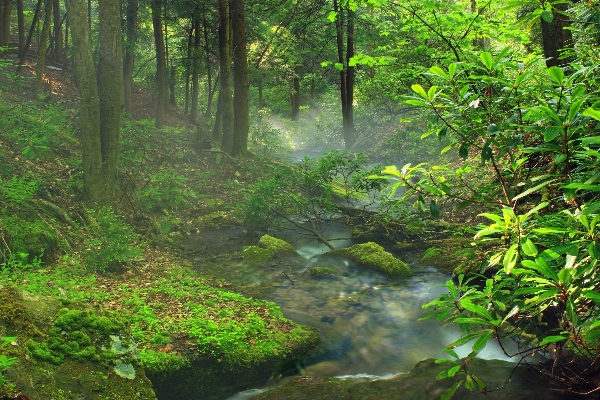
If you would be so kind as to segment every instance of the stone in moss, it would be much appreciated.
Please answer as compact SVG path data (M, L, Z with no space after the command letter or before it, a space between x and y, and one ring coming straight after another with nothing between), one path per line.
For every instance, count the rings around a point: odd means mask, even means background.
M274 253L272 250L263 248L256 246L247 246L243 248L242 253L244 260L254 263L262 263L270 261L274 257Z
M341 255L357 263L386 274L389 278L408 277L413 274L408 266L402 261L396 258L391 253L387 252L378 244L371 242L354 245L348 248L335 250L334 253Z
M263 235L259 241L258 246L272 251L275 255L284 256L297 256L299 255L293 247L292 245L283 240L273 237L269 235Z
M327 275L333 275L337 276L339 274L338 273L334 268L324 267L315 266L310 269L310 275L314 277L317 277Z

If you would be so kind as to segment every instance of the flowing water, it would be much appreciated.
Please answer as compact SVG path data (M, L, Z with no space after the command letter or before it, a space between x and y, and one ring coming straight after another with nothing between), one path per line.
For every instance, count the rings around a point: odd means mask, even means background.
M400 255L413 270L413 278L392 280L379 273L362 268L343 258L324 254L330 249L311 240L288 237L302 256L300 261L274 262L259 266L246 264L243 260L213 258L211 262L199 256L195 263L201 275L221 278L231 283L244 295L276 302L288 319L318 328L323 337L323 343L299 364L293 374L316 376L385 376L408 372L419 361L429 357L440 358L446 356L441 351L445 345L459 337L459 332L453 327L443 327L435 320L417 321L425 315L421 307L445 291L445 282L451 277L420 261L417 253ZM309 269L315 265L333 268L338 272L338 276L311 277ZM483 358L507 359L498 347L490 346L483 354ZM351 241L336 241L336 247L351 246ZM329 232L329 237L335 237L344 232ZM468 354L469 346L465 348L461 356Z

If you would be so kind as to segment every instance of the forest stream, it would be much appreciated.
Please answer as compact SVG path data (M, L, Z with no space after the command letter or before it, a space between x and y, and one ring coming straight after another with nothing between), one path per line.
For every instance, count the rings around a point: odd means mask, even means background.
M293 234L283 235L279 235L292 243L302 258L297 260L271 262L261 265L248 263L243 260L220 256L208 258L203 255L195 257L194 266L203 276L226 280L244 295L277 303L286 317L298 322L318 328L323 337L321 345L298 364L295 370L287 371L286 376L330 376L351 378L370 378L385 377L408 372L420 361L427 358L442 358L445 344L461 337L457 326L441 326L436 320L417 321L425 315L421 307L445 291L445 282L451 277L420 261L420 255L414 251L395 255L408 263L413 272L412 278L392 280L377 272L362 268L342 257L327 255L329 249L315 240ZM187 251L193 253L195 249L202 249L215 238L211 233L191 238L186 244ZM497 344L490 343L480 358L509 360ZM339 274L311 277L310 268L314 266L329 267ZM350 236L340 227L325 232L328 237ZM253 390L235 395L230 399L245 399L258 392ZM336 248L347 247L353 244L351 240L332 241ZM457 349L460 356L467 356L466 345L465 350ZM282 379L272 381L268 386L279 384Z

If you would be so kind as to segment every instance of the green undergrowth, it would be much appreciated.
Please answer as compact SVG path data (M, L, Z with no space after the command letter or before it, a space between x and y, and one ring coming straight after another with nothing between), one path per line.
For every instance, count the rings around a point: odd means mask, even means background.
M269 358L286 355L296 344L310 338L314 343L316 332L285 319L276 304L217 289L209 286L192 272L178 267L167 268L161 276L124 279L118 277L114 279L91 275L80 265L64 258L60 264L52 268L32 270L3 271L2 280L36 294L61 296L72 301L85 302L111 309L130 324L132 338L140 350L142 363L149 373L186 366L189 360L205 358L214 360L233 370L241 366L258 364ZM32 348L37 354L51 362L60 362L60 358L47 350L58 349L77 358L102 358L87 348L86 330L82 329L82 334L76 334L81 341L78 345L66 343L61 337L51 337L47 346ZM62 318L72 318L71 314L65 314ZM57 325L57 334L62 328Z

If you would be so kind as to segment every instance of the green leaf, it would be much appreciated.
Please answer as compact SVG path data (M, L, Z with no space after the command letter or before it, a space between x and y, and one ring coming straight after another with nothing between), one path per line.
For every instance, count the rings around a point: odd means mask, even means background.
M550 23L552 22L554 18L553 14L551 10L543 10L541 14L541 17L545 22Z
M544 140L545 142L549 142L555 139L561 132L561 131L560 127L556 126L550 126L545 129L544 136Z
M458 347L459 347L477 338L481 335L478 334L470 334L458 339L450 344L446 345L446 348L452 349Z
M492 335L492 331L491 330L481 336L480 337L474 344L472 347L472 350L477 353L478 353L484 349Z
M436 196L443 196L443 192L438 188L432 185L428 184L424 182L419 182L418 185L420 188L424 189L430 193Z
M427 97L431 103L435 98L436 96L436 92L438 88L439 87L434 85L428 90Z
M545 277L550 279L555 282L560 281L556 273L548 263L541 257L537 257L535 261L527 260L523 260L521 263L524 267L529 268L536 270L541 273Z
M599 293L595 291L589 290L587 291L583 291L582 294L584 297L589 299L593 301L598 304L600 304L600 293Z
M493 155L493 152L490 146L490 141L487 141L484 145L482 149L481 156L482 161L485 165L486 161L487 161L491 159Z
M600 145L600 136L593 136L589 137L586 137L581 139L582 145L585 146L596 145Z
M341 72L342 70L343 72L344 66L343 64L338 62L334 64L335 69Z
M432 218L439 218L440 214L440 212L437 206L437 204L435 200L431 200L430 203L430 214Z
M546 337L540 342L540 346L543 346L552 343L554 343L568 339L570 337L567 335L553 335L555 336L550 336Z
M446 79L447 81L448 79L448 75L443 69L438 66L434 66L430 68L430 72L433 74Z
M474 380L475 380L478 385L480 392L485 394L487 392L486 388L484 384L477 376L473 375L472 376Z
M457 365L448 370L447 376L450 377L454 377L459 370L460 370L461 366L462 365Z
M594 242L591 242L588 247L588 252L594 259L599 260L600 260L600 245Z
M453 350L452 349L444 348L442 351L450 355L456 359L458 360L459 358L458 354Z
M505 254L503 259L504 271L508 276L514 267L516 264L518 258L518 254L517 247L518 249L518 244L513 244L508 250Z
M493 318L490 312L484 307L480 305L474 303L468 298L463 298L460 302L460 306L473 313L477 314L482 317L488 320L489 321L493 321Z
M441 400L450 400L453 396L458 388L462 382L463 381L458 381L460 382L457 382L451 387L447 390L446 390L441 398Z
M535 244L528 238L523 238L521 241L521 247L523 251L524 254L531 257L535 257L538 253L538 250Z
M568 119L569 121L573 121L576 117L584 101L582 100L577 100L572 103L570 108L569 111Z
M416 99L409 99L404 101L406 102L404 103L411 105L422 107L429 107L430 105L430 104L422 100Z
M600 111L593 109L595 108L589 107L584 111L582 115L591 117L597 120L600 120Z
M509 312L503 319L500 325L504 324L506 321L519 313L520 309L518 306L514 306Z
M467 376L465 378L465 388L471 391L475 390L474 389L474 383L472 378L468 373Z
M335 22L335 21L337 17L337 13L335 11L331 11L328 15L327 18L331 23Z
M483 52L480 54L480 58L483 64L485 65L488 70L491 70L493 67L494 63L492 55L488 52Z
M456 318L452 320L452 322L462 324L473 324L490 325L489 321L481 318L470 318L463 317L459 318Z
M455 210L458 211L465 209L474 204L475 204L474 202L469 200L466 200L461 202L456 205Z
M548 69L548 73L553 82L557 84L558 85L562 85L564 82L564 73L562 69L558 67L554 66Z
M418 94L426 100L428 100L428 98L427 94L421 85L417 84L415 84L411 86L411 88L414 92Z

